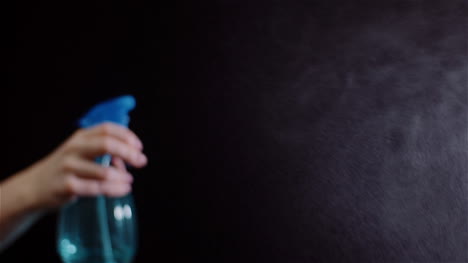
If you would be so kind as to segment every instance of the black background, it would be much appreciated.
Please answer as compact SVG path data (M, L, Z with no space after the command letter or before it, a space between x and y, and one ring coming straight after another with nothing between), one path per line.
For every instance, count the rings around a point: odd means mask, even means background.
M135 173L134 195L137 203L140 228L140 248L135 262L411 262L462 262L467 260L466 185L466 117L467 1L232 1L224 0L155 2L151 4L137 1L99 1L90 3L62 1L17 2L10 8L6 51L7 81L3 89L5 162L2 166L1 179L10 175L50 152L73 132L76 119L95 103L117 95L134 94L138 105L131 115L131 127L143 140L150 165ZM29 262L32 255L42 262L60 262L55 250L55 214L49 214L1 256L0 262ZM447 72L455 72L454 80L447 77Z

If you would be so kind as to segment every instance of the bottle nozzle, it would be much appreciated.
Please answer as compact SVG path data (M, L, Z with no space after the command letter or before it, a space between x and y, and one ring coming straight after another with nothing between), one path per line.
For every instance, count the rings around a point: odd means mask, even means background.
M130 119L128 113L135 107L136 103L134 97L130 95L125 95L102 102L96 105L89 110L79 121L79 127L85 128L99 124L103 122L113 122L124 126L128 126Z

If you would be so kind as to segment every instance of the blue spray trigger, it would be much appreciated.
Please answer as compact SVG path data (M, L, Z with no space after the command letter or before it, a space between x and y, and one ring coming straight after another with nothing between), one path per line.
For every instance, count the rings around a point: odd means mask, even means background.
M119 124L128 127L130 119L128 113L135 107L136 103L134 97L130 95L126 95L104 101L96 105L89 110L79 121L79 127L85 128L93 126L105 122L111 122Z

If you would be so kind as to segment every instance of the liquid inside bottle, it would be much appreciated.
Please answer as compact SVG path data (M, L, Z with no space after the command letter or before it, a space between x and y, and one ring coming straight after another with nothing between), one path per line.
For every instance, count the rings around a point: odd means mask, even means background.
M57 249L64 263L131 263L136 250L137 242L137 233L136 218L132 195L128 195L121 198L109 198L102 196L91 198L80 198L76 202L69 204L61 210L59 218L58 227Z
M59 216L57 234L57 250L64 263L131 263L137 248L137 222L132 194L117 198L109 198L102 196L84 198L82 197L62 208ZM93 107L79 122L81 128L88 128L104 122L111 122L128 127L129 119L128 112L135 108L135 99L131 95L126 95L103 102ZM109 154L96 158L97 163L104 166L110 166L112 158Z

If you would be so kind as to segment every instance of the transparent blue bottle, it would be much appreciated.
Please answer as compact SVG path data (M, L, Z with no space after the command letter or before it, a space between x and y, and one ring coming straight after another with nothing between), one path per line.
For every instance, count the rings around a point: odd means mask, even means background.
M103 196L80 198L62 208L59 214L57 230L57 250L64 263L131 263L137 250L137 222L135 206L132 194L118 198L110 198ZM97 105L88 112L80 121L80 126L86 128L107 121L114 122L128 127L129 120L128 112L134 108L136 102L132 96L122 96ZM104 166L110 166L112 158L109 154L96 159L96 162Z

